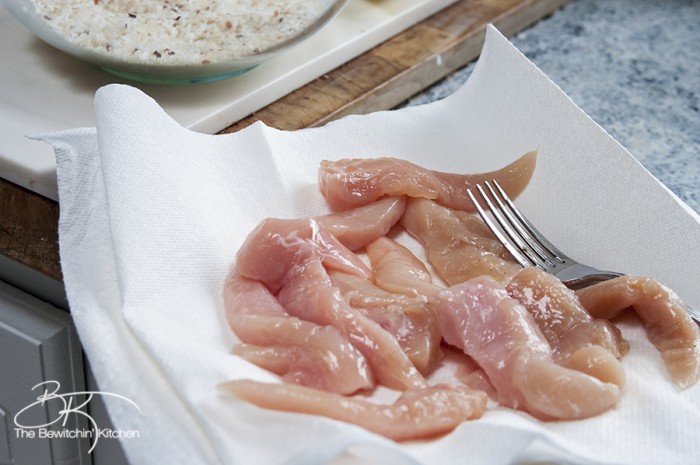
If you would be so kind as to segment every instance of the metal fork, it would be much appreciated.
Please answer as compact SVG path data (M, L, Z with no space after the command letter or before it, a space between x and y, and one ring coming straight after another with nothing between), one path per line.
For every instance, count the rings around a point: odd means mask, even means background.
M493 181L475 185L475 189L492 214L489 216L471 189L467 189L467 194L481 217L492 232L519 264L525 267L534 266L554 275L568 287L574 289L581 289L602 281L622 276L622 273L601 270L579 263L562 252L544 237L520 211L497 182ZM695 322L700 323L700 311L685 306Z

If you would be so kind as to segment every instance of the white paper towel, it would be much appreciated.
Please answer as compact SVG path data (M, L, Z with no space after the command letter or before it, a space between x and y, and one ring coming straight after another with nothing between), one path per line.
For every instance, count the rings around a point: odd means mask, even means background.
M61 260L71 312L100 389L130 398L140 406L141 415L118 399L106 399L116 429L139 431L139 438L121 440L132 464L325 464L349 447L357 457L376 463L440 465L465 464L491 465L548 460L579 464L700 464L700 386L680 392L671 384L659 356L633 317L620 323L632 349L622 360L629 376L624 398L616 408L596 418L574 422L541 423L524 414L504 409L489 410L482 419L464 423L451 434L435 440L398 444L353 426L320 417L266 411L217 393L214 386L226 380L245 377L271 381L275 377L229 354L235 339L223 317L221 290L236 252L249 232L265 217L295 217L328 212L316 185L319 161L326 158L394 156L442 171L479 172L498 168L538 146L540 153L534 178L517 203L556 244L576 258L602 268L655 277L676 290L690 304L700 308L700 221L491 26L481 57L469 81L451 97L423 106L346 118L318 128L284 133L258 123L233 135L213 136L187 131L166 115L156 102L132 87L110 84L95 95L96 129L78 129L39 136L54 146L57 155L60 207L59 235Z

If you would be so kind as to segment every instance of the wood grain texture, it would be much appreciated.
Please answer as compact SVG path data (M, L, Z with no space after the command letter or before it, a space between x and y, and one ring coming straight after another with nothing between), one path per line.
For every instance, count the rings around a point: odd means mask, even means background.
M17 261L54 279L61 280L62 276L59 260L58 241L58 224L59 208L56 202L0 178L0 253L13 260Z
M364 114L393 107L476 58L482 47L486 25L493 22L506 36L516 33L551 13L564 4L567 0L462 0L428 18L354 59L223 130L219 133L231 133L258 121L279 129L292 130L320 125L349 114ZM54 279L62 279L59 261L57 224L59 209L57 203L0 179L0 253Z
M512 35L551 13L564 4L567 0L463 0L443 10L314 81L221 131L225 133L234 132L257 121L279 129L290 130L318 126L349 114L364 114L393 107L476 58L482 48L486 25L491 22L506 35Z

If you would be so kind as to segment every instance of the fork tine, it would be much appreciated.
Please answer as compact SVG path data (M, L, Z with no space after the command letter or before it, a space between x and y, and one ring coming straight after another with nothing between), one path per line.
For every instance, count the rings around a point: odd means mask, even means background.
M553 263L547 259L546 254L538 253L527 234L524 233L524 229L510 213L488 182L484 183L491 197L486 194L482 186L477 185L477 189L489 207L492 216L511 241L523 255L525 255L531 264L545 270L549 267L553 266Z
M497 209L492 209L492 213L497 219L502 228L506 231L508 235L518 246L521 250L526 251L529 257L531 257L534 264L542 268L551 267L556 264L552 261L552 255L542 248L536 239L532 237L526 226L520 220L525 217L518 211L512 211L516 208L501 188L498 195L487 180L484 184L498 207Z
M519 248L514 244L494 222L489 216L474 195L471 189L467 189L467 194L474 205L477 211L487 226L513 257L521 266L525 267L535 265L535 263ZM494 212L496 208L478 183L476 188L489 209ZM497 221L499 220L494 216Z
M559 263L563 263L568 260L568 257L555 246L547 240L545 236L541 233L535 227L522 213L514 204L496 180L492 181L499 195L503 200L508 209L518 220L513 219L513 223L522 225L527 232L522 231L523 237L526 235L533 239L535 247L540 249L540 252L545 252Z
M469 188L467 191L470 198L480 215L487 225L514 258L523 266L535 266L547 271L565 263L570 259L554 246L537 230L514 204L496 180L492 180L495 190L488 181L484 182L485 189L479 184L475 185L476 189L491 213L489 217Z

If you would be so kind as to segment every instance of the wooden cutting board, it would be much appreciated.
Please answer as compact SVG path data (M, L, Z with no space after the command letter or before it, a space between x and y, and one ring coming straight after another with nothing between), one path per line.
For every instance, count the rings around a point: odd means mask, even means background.
M320 125L348 114L364 114L393 107L477 57L483 45L485 26L492 22L505 36L510 36L553 12L568 1L564 0L462 0L333 71L226 129L222 132L233 132L258 120L280 129L290 130Z
M290 130L321 125L331 120L350 114L362 114L391 108L476 58L483 45L485 26L491 22L506 36L514 34L553 12L567 2L563 0L461 0L373 49L225 129L221 133L234 132L258 120L276 128ZM59 204L0 178L0 253L9 259L20 263L56 281L62 280L58 251L58 235L57 231Z

